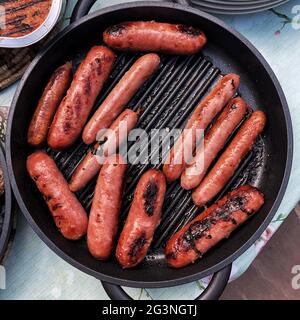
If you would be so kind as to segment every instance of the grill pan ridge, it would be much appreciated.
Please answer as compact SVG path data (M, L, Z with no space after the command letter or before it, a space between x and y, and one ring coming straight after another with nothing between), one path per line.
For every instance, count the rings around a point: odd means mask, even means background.
M161 55L161 64L159 69L139 90L126 107L141 113L136 127L145 130L149 136L149 144L142 147L138 158L140 162L146 159L150 160L151 155L157 150L157 145L148 154L148 148L151 141L150 133L152 129L167 129L178 128L183 129L186 122L201 99L206 95L216 82L222 76L219 68L213 65L209 58L201 53L196 55L185 57ZM145 261L154 261L156 252L161 252L166 240L176 231L181 228L204 209L196 207L193 203L191 197L191 191L187 191L181 188L179 180L168 186L160 225L156 231L152 246L154 250L150 251ZM263 163L264 150L263 143L257 143L255 149L259 157L254 157L254 152L249 153L227 185L217 197L211 203L217 200L233 187L239 186L241 182L246 183L250 180L255 181L254 186L258 184L260 170ZM141 176L149 168L162 169L162 162L167 153L168 149L160 153L160 164L142 164L137 161L134 165L129 163L127 171L127 176L120 217L122 226L130 208L135 188ZM67 151L55 152L49 148L45 149L55 160L59 168L68 180L89 149L94 147L86 146L81 140ZM117 82L140 55L136 54L121 53L118 58L111 75L102 93L94 106L92 114L102 102ZM85 188L77 193L78 198L89 213L93 198L97 176ZM128 142L128 152L124 151L124 155L130 154L135 147L135 142ZM77 57L74 70L79 65L81 58ZM249 164L257 169L252 171L249 175ZM227 145L237 130L228 137ZM158 254L159 259L164 260L164 255Z

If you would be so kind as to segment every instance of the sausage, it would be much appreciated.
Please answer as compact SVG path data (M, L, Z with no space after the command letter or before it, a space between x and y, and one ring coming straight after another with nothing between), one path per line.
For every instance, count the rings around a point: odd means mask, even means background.
M48 135L48 143L51 148L57 150L62 150L71 146L78 138L85 124L96 99L100 92L112 69L115 59L114 53L108 48L101 46L94 46L88 53L86 57L80 65L75 75L70 88L60 105L56 113Z
M155 230L160 223L161 211L163 205L166 188L166 182L163 173L154 169L150 169L142 176L135 190L134 197L126 222L119 239L116 251L116 257L118 261L123 268L131 268L139 264L144 259L151 244Z
M103 165L98 178L89 219L87 235L87 243L89 251L96 259L105 260L109 258L113 249L113 245L118 227L118 218L122 199L124 176L125 178L126 164L120 155L115 155L108 158Z
M128 133L134 128L137 122L138 118L137 113L127 108L114 122L110 128L110 131L103 136L102 139L105 142L101 147L102 154L106 157L110 155L115 153L117 148L123 144L127 138ZM99 151L100 146L97 142L92 151L91 149L86 156L81 162L76 169L71 178L69 186L71 191L76 192L84 188L87 184L99 171L103 162L103 158L99 156L100 150Z
M46 142L47 138L48 131L56 111L70 85L72 78L72 64L68 62L56 69L47 84L39 101L30 124L28 132L28 143L32 146L37 147L42 146Z
M264 203L264 196L258 189L248 186L242 186L234 190L225 196L218 202L207 209L175 234L168 241L166 245L165 253L168 265L174 268L180 268L193 263L219 242L224 239L229 237L232 232L261 208Z
M255 111L245 122L229 145L219 159L201 183L193 193L192 196L194 203L198 206L204 205L220 192L232 176L242 160L250 150L255 142L258 136L264 129L266 121L266 115L261 111Z
M205 34L200 29L180 24L173 24L150 21L135 21L133 22L126 22L116 25L110 27L104 31L103 36L104 42L109 46L118 50L127 51L163 52L168 54L187 55L195 54L201 50L207 41Z
M185 168L185 164L189 161L188 156L192 155L196 147L197 142L197 133L200 130L205 130L212 120L216 116L235 94L240 82L240 77L235 74L229 74L221 78L206 97L202 99L188 121L183 132L170 151L166 159L163 170L168 182L172 182L179 178Z
M182 188L189 190L198 186L201 182L210 166L224 145L229 136L244 117L247 110L247 106L243 99L239 98L232 99L221 114L206 136L203 143L197 152L192 162L189 163L181 176L181 184Z
M88 223L87 215L84 209L73 193L69 190L68 185L62 174L58 169L53 159L43 151L37 151L29 156L27 160L27 169L30 176L36 184L39 190L42 194L54 219L55 224L64 237L70 240L77 240L86 234Z
M147 54L138 59L125 74L103 102L85 127L83 132L82 139L86 144L90 144L96 141L97 135L100 130L103 129L109 128L112 123L121 112L125 106L143 84L157 69L160 63L160 59L158 55L154 54Z

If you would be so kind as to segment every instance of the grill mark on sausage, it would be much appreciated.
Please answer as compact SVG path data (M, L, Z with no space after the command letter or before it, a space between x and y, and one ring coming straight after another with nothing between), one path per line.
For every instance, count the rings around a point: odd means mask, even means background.
M152 216L154 212L155 203L157 198L158 191L158 187L156 182L155 180L151 180L148 184L145 191L143 195L144 199L144 209L148 216Z
M65 66L60 66L59 68L55 70L50 79L49 82L48 86L51 87L53 86L54 82L60 78L63 74L65 70Z
M82 97L78 92L75 96L74 100L74 104L75 114L78 120L79 119L80 119L81 110L82 106L82 98L80 97ZM85 87L86 83L85 82L84 87L84 92L87 88Z
M140 250L141 249L143 248L146 243L146 234L144 233L142 233L142 235L134 241L132 245L128 254L131 257L137 257Z
M199 29L193 27L180 24L181 25L177 25L177 27L178 31L182 33L192 37L196 37L204 33Z
M232 84L233 89L237 89L236 88L233 78L231 81L231 86Z
M230 108L230 110L234 110L237 109L237 105L236 104L232 104Z
M101 223L101 214L97 214L96 217L96 221L98 224Z
M173 259L176 259L176 255L175 252L171 252L167 254L166 255L166 259L168 260L171 259L169 260Z
M119 24L112 26L108 28L107 27L106 33L113 36L117 36L115 37L122 35L123 31L127 28L126 27L124 23L123 24Z
M50 195L45 195L44 198L45 201L48 202L52 199L52 196Z
M183 247L185 251L194 250L200 258L202 254L197 250L196 245L196 241L203 237L208 237L206 238L211 239L211 235L209 233L210 228L214 225L219 221L231 222L236 225L237 224L236 220L231 217L231 214L236 211L240 210L244 212L249 216L249 212L244 207L247 201L246 196L238 195L230 199L223 205L215 209L210 216L200 221L197 221L190 225L189 229L178 239L179 243L179 247Z
M89 76L84 83L83 88L84 94L88 96L91 94L91 90L92 88L91 83L92 79L91 81L91 75L89 75Z
M62 207L62 204L58 203L57 203L52 206L52 210L54 211Z
M102 73L102 62L100 58L96 58L95 61L96 65L96 69L95 67L98 76L100 76ZM101 59L104 60L106 59ZM108 60L110 60L109 58Z
M68 134L71 129L71 123L69 121L65 121L63 124L63 130L65 134Z

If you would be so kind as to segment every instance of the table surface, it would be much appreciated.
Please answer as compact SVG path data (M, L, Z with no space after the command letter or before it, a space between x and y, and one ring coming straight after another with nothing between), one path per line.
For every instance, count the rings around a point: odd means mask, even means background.
M259 252L295 206L300 198L300 166L296 164L300 163L300 113L299 109L300 93L299 87L300 79L300 65L299 61L300 51L300 20L297 24L297 14L300 10L300 0L294 0L271 11L242 16L218 16L245 36L253 43L267 60L277 76L287 98L292 118L294 134L294 157L291 177L282 203L273 221L255 244L234 262L231 278L233 280L240 276L249 266ZM85 274L69 265L49 249L37 236L32 230L22 215L18 214L16 235L8 256L4 263L4 267L0 267L0 288L7 287L0 290L0 299L109 299L100 282L94 278ZM192 299L198 295L209 279L203 279L199 281L174 288L154 289L140 289L126 288L127 292L135 299ZM9 108L17 85L15 84L0 93L0 105ZM118 0L97 1L94 10L110 5L130 1ZM69 0L65 24L69 23L68 18L76 1ZM6 282L4 275L6 271Z

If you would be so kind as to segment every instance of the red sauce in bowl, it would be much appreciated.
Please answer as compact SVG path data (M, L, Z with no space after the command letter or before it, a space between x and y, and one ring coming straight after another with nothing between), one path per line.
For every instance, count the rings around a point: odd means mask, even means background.
M18 37L26 35L32 32L38 28L44 22L48 15L52 4L52 0L4 0L0 2L0 36L5 37Z

